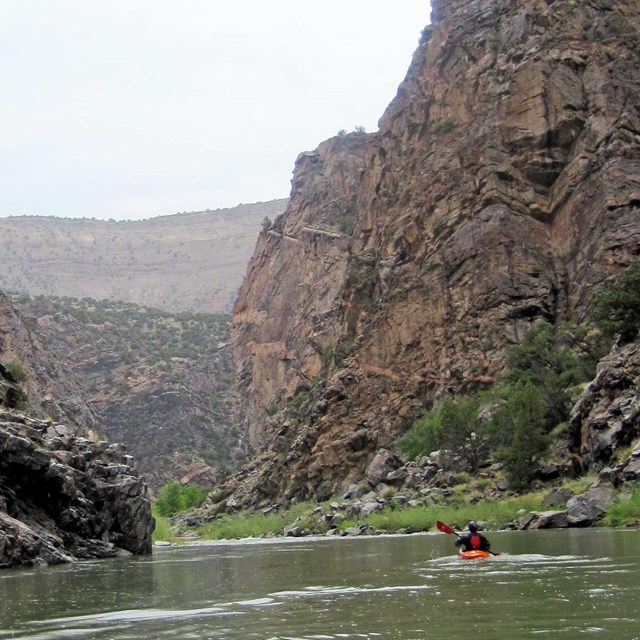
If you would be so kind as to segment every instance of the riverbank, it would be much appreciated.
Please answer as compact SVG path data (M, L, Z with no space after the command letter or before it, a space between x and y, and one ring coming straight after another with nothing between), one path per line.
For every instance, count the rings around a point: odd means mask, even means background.
M462 529L470 519L479 521L486 530L552 528L562 528L574 526L640 526L640 487L625 486L620 490L593 488L593 478L585 477L562 485L525 494L478 500L470 483L453 486L449 493L426 504L417 504L398 493L383 491L354 498L329 501L322 503L301 503L285 508L280 505L272 505L259 511L249 510L210 516L203 510L195 509L170 519L158 517L153 540L157 542L183 543L194 540L229 540L249 538L324 536L349 536L436 531L436 522L440 520Z

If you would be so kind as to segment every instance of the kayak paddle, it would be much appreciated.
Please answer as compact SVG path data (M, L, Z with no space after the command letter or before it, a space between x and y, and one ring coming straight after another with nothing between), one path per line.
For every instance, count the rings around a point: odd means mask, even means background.
M444 533L459 536L462 534L452 528L452 527L441 521L437 521L436 524L438 530ZM499 552L495 552L488 550L489 553L494 556L499 556L500 554Z
M441 521L437 521L436 524L437 528L442 532L448 534L453 534L458 536L461 534L453 529L453 528Z

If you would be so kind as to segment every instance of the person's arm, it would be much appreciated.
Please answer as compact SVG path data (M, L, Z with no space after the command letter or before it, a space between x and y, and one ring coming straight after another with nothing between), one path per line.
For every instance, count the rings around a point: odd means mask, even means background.
M454 543L456 547L459 547L465 544L465 540L464 536L459 536Z

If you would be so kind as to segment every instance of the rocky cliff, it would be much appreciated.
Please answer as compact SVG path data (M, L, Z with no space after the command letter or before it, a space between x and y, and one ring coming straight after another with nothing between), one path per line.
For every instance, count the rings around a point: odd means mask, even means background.
M31 216L0 218L0 289L26 294L120 300L171 311L212 312L230 311L264 218L272 219L284 211L287 199L243 205L230 209L185 213L142 220L121 222L90 219L62 219L53 217Z
M377 448L390 445L423 408L445 393L462 394L489 384L502 367L504 346L519 340L533 319L581 321L596 291L640 254L640 33L640 7L635 0L510 0L433 0L432 25L425 29L404 81L381 119L378 134L337 137L298 157L287 211L261 236L234 309L234 351L242 389L248 398L246 416L252 448L260 455L241 477L231 500L257 503L286 497L327 496L362 478Z
M5 390L0 396L0 405L28 410L34 416L63 422L77 434L89 437L101 436L102 425L95 409L86 399L77 380L66 364L46 347L35 325L31 324L18 314L7 296L0 291L0 371L4 372L0 384ZM15 368L14 373L6 377L6 371Z
M229 346L229 315L173 314L122 302L45 298L26 298L14 295L10 297L16 309L34 328L48 355L64 363L66 376L76 378L79 392L100 418L105 438L111 442L123 443L136 460L136 467L153 489L171 480L193 481L204 486L213 486L230 470L236 469L244 455L241 430L237 427L238 399L235 391L233 363Z
M122 445L108 443L100 438L102 427L98 414L85 399L72 371L47 349L40 334L18 314L5 296L0 293L0 567L67 562L77 559L115 556L123 550L137 554L150 553L153 524L146 484L133 467L133 460Z
M92 441L76 436L61 424L29 418L19 413L0 409L0 568L41 564L57 564L80 559L112 557L124 551L135 554L150 553L153 521L145 483L132 466L131 457L126 455L122 446Z

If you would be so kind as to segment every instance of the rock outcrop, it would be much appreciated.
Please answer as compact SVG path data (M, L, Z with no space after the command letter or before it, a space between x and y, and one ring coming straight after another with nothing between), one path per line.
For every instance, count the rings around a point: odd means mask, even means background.
M76 436L62 424L29 418L21 414L0 409L0 567L63 563L79 559L110 557L124 551L134 554L150 553L153 521L145 483L137 474L122 446L92 441Z
M260 238L234 310L234 349L242 389L247 397L246 419L256 460L231 487L235 502L257 504L278 498L330 496L362 478L379 447L389 447L423 409L445 393L462 394L489 384L502 366L504 346L519 340L534 319L581 321L595 292L640 254L640 37L640 7L635 0L516 0L506 3L483 0L433 0L433 24L426 28L405 79L380 122L379 133L335 137L297 159L289 208Z
M596 377L585 389L573 409L570 421L571 440L566 448L576 455L585 469L594 469L599 471L612 464L616 455L634 442L640 435L640 344L632 343L620 349L616 349L599 363ZM624 480L626 465L622 465L613 473L612 480L614 484ZM631 468L626 475L633 480Z

